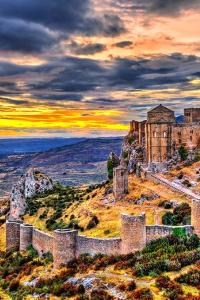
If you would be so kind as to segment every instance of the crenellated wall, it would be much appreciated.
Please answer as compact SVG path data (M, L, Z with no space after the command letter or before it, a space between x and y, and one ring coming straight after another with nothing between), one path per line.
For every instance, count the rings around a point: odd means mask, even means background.
M147 243L148 243L152 240L172 234L177 227L159 225L146 226L146 218L144 213L138 216L134 216L123 214L121 216L121 238L94 238L81 235L80 236L76 230L55 230L53 235L48 234L33 227L33 226L16 221L6 221L6 247L7 251L13 249L24 251L31 244L38 252L40 256L48 252L52 253L54 261L54 267L57 268L82 254L87 253L93 255L101 253L107 255L115 255L132 253L143 249ZM186 234L193 234L193 226L188 225L178 227L184 229ZM198 207L194 201L196 211L200 211L200 204ZM193 225L199 224L193 221ZM196 212L195 218L199 216ZM195 232L199 233L198 228Z

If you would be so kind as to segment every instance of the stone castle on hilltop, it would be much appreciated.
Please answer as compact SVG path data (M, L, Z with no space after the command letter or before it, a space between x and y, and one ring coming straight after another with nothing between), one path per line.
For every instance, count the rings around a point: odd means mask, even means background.
M191 212L191 225L179 226L175 226L156 225L146 225L146 217L144 213L138 216L123 214L121 216L121 226L120 237L116 238L96 238L80 235L77 230L66 230L59 229L54 231L53 235L48 234L20 221L19 218L23 214L26 207L26 198L42 192L48 191L53 189L53 183L46 175L36 170L30 170L13 189L11 197L11 204L10 217L6 223L6 247L7 251L13 249L24 251L30 244L36 249L40 255L49 252L53 255L54 263L54 267L58 268L81 254L88 253L92 255L98 254L115 255L132 253L143 249L150 241L173 234L178 227L186 234L196 233L200 238L200 196L195 194L191 191L180 190L179 188L163 180L154 173L155 168L151 169L152 165L160 166L171 161L178 161L177 153L181 146L184 146L189 152L193 153L200 148L200 109L194 108L184 110L184 123L178 124L173 111L161 105L160 105L148 112L147 120L140 122L132 121L130 125L130 131L123 141L121 160L113 154L112 157L117 164L113 171L113 193L116 200L123 200L128 191L128 175L131 167L136 166L135 172L144 173L145 177L165 185L169 185L169 187L186 195L192 199Z
M124 144L124 151L126 151L127 143L130 145L130 141L134 141L136 151L132 153L137 160L148 165L153 164L157 164L168 162L171 160L176 159L178 149L183 145L189 152L193 152L200 147L200 108L188 108L184 110L184 119L183 123L178 123L175 117L175 112L162 105L159 105L147 113L147 120L139 122L134 120L130 122L130 131Z

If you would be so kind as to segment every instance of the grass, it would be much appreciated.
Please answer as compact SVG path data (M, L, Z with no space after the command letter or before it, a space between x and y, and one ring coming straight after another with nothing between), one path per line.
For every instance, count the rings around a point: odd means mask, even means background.
M5 251L6 241L5 229L5 225L1 225L3 226L0 226L0 251Z
M84 227L84 232L80 233L85 235L102 238L105 237L118 237L120 234L120 228L121 224L120 217L121 213L127 213L133 215L141 214L141 212L145 212L146 214L147 225L155 224L155 211L160 224L161 224L162 216L167 211L163 208L158 207L159 202L165 200L175 200L179 203L186 202L190 204L190 201L184 196L171 190L166 187L148 180L144 181L134 176L129 176L129 193L123 201L115 202L112 194L105 195L105 187L103 187L90 191L83 196L83 201L74 201L71 206L63 210L62 217L58 218L58 220L64 220L65 224L69 224L71 216L74 215L75 219L79 226ZM47 208L42 206L32 217L27 213L24 217L24 221L33 225L41 230L48 231L46 227L46 220L53 214L54 210L52 207L48 208L48 216L44 219L40 219L39 217ZM140 205L136 205L135 201L139 199L142 195L151 196L156 194L159 196L156 200L146 201ZM97 216L100 222L97 226L91 229L86 229L88 224L92 217L93 216ZM45 198L39 199L45 203L52 199L57 200L58 195L54 193Z

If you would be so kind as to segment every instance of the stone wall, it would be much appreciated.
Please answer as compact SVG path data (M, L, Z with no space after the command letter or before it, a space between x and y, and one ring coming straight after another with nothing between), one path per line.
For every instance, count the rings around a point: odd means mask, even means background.
M191 219L191 223L194 228L196 234L200 237L200 200L193 199L192 202Z
M146 242L148 243L153 240L173 234L175 227L176 229L179 228L185 230L185 233L188 234L192 234L193 232L193 226L189 225L181 226L174 227L174 226L154 225L150 225L146 226Z
M53 236L50 235L46 233L35 228L33 228L32 244L34 248L38 251L39 255L43 255L41 254L49 252L53 253Z
M185 109L184 110L184 119L185 123L191 123L200 122L200 108L187 108Z
M7 221L6 224L6 249L7 251L15 249L15 250L19 250L20 242L20 224L23 222L19 221Z
M87 253L93 255L101 253L107 255L115 255L132 253L143 249L147 243L148 243L152 240L172 234L176 227L170 226L155 225L151 226L146 226L146 221L145 214L138 216L133 216L122 214L121 219L122 223L121 230L121 238L94 238L81 235L80 236L76 230L56 230L52 236L29 225L14 221L6 221L6 247L7 251L14 249L24 251L31 244L38 252L40 256L48 252L52 253L54 261L54 267L58 268L81 254ZM193 234L193 226L188 225L179 227L180 228L185 229L186 234ZM196 214L193 220L193 224L198 228L195 228L195 232L199 235L198 226L199 214ZM200 205L196 205L194 209L200 211Z
M128 171L127 167L124 166L120 164L121 165L116 168L114 168L113 175L113 193L116 201L117 200L123 200L123 199L128 192Z
M173 134L172 138L176 148L179 149L181 145L182 145L189 150L191 150L195 149L199 146L200 138L200 124L189 124L183 123L185 124L176 124L173 128Z
M122 226L121 227L121 236L122 242L121 253L126 254L140 250L141 250L145 247L146 243L146 219L145 214L141 214L140 216L132 216L124 214L122 214L121 217Z
M92 255L100 253L103 253L107 255L116 255L120 253L121 251L121 239L119 238L96 238L88 237L80 235L80 236L77 237L77 250L76 254L79 255L85 253L87 253Z

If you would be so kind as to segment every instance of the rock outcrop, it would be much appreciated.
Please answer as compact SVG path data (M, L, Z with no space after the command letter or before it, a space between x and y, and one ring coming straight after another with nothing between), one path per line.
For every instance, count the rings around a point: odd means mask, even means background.
M129 172L131 173L136 171L138 163L140 163L138 164L144 163L145 157L145 146L139 144L138 137L136 133L129 133L124 139L123 141L121 153L121 157L125 159L127 163Z
M18 219L24 214L26 207L26 199L32 197L36 195L53 189L53 183L51 178L50 178L45 174L36 169L32 168L30 168L27 172L26 174L22 175L19 181L13 188L11 192L10 203L10 219Z

